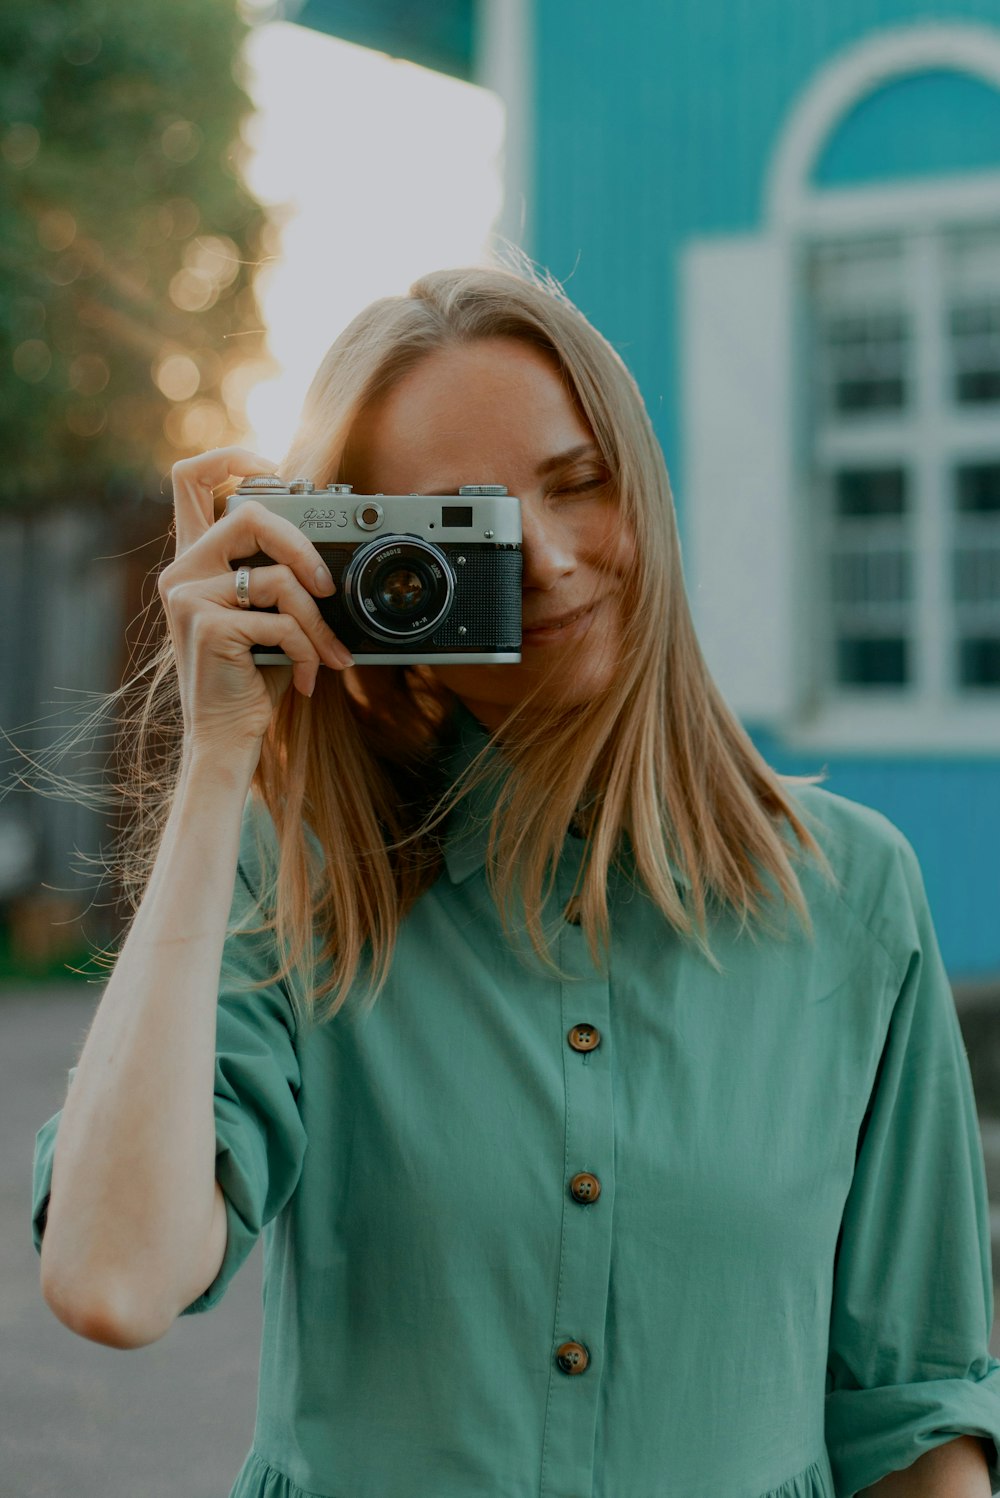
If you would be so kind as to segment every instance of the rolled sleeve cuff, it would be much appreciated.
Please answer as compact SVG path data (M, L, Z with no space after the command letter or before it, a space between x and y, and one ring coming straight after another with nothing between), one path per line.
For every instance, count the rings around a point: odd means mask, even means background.
M864 1389L832 1391L825 1399L826 1438L837 1498L849 1498L892 1472L904 1470L933 1447L967 1434L993 1442L986 1452L992 1495L1000 1491L1000 1360L990 1357L983 1376L954 1377Z
M227 1242L222 1262L215 1278L205 1291L180 1312L181 1316L196 1314L209 1310L221 1300L233 1277L248 1257L262 1229L260 1206L266 1190L266 1162L261 1149L256 1149L237 1119L229 1122L216 1116L217 1146L215 1174L224 1195L227 1221Z
M227 1242L224 1257L216 1277L203 1293L179 1314L187 1315L209 1310L221 1299L234 1275L249 1255L262 1227L261 1205L266 1197L267 1165L263 1147L236 1111L229 1118L226 1106L216 1106L216 1176L224 1193L227 1217ZM62 1114L61 1109L37 1131L34 1150L32 1196L32 1231L35 1250L40 1256L49 1203L55 1143ZM70 1083L75 1072L74 1067L69 1074Z
M47 1121L36 1133L33 1166L32 1207L32 1231L35 1250L40 1256L47 1216L51 1187L52 1169L56 1137L62 1110Z

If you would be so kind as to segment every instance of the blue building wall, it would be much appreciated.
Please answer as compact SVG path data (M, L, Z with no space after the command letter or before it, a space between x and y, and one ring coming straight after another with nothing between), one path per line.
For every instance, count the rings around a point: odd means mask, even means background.
M806 81L842 48L886 27L919 21L1000 23L999 0L840 0L837 5L781 0L628 0L613 9L580 6L575 0L536 0L536 151L531 255L563 281L569 294L619 351L638 380L668 461L684 541L684 462L680 416L678 252L689 237L759 228L765 177L787 113ZM779 772L809 773L826 766L828 789L881 810L907 834L920 857L945 961L953 978L1000 977L1000 756L896 759L793 754L759 725L746 724L762 753ZM904 175L1000 165L1000 97L984 85L930 72L895 84L845 121L818 162L816 180L823 184L868 180L874 171Z

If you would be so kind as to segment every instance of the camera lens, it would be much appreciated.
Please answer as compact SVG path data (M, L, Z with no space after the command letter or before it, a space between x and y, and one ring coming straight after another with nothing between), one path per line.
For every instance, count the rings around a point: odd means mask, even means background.
M361 628L382 638L396 642L424 637L439 627L451 609L454 593L454 577L442 552L432 544L413 537L394 535L380 538L358 548L344 573L343 582L345 604Z
M379 576L376 586L379 607L396 617L401 618L424 606L426 591L423 580L417 571L411 567L393 567Z

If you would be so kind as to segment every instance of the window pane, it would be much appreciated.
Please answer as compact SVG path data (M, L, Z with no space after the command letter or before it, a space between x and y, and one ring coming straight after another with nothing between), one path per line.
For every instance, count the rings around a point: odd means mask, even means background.
M899 685L907 683L908 657L906 643L912 629L913 562L909 512L909 473L902 465L841 468L829 477L829 597L837 682L844 686Z
M835 477L836 512L839 517L856 517L869 515L902 514L906 508L905 491L905 471L900 466L891 468L844 470L838 472Z
M968 406L1000 403L1000 225L989 225L949 232L944 239L946 291L952 398L956 404Z
M954 471L954 546L952 560L952 586L957 635L957 673L961 686L1000 688L1000 459L962 464Z
M953 572L955 602L963 612L971 614L974 608L980 612L991 605L1000 626L1000 530L996 530L991 538L973 536L956 545Z
M885 548L864 550L841 544L832 558L832 598L835 605L859 606L869 613L877 613L882 605L906 602L911 596L910 556L895 544Z
M961 465L956 471L958 511L968 513L1000 513L1000 459L999 461Z
M856 686L871 685L905 685L908 680L908 641L900 638L842 638L837 641L837 675L840 683Z
M904 366L906 354L906 328L901 314L873 314L826 319L823 329L825 344L825 373L828 408L840 413L901 409L905 402Z
M961 685L967 687L1000 687L1000 635L992 638L984 637L962 639L959 644L959 680Z
M961 405L1000 402L1000 299L994 303L985 302L953 308L951 314L951 330L953 373L953 399Z
M902 245L898 238L815 246L808 261L807 274L813 319L818 406L825 414L841 417L902 410L907 403L910 350L910 318L904 303Z

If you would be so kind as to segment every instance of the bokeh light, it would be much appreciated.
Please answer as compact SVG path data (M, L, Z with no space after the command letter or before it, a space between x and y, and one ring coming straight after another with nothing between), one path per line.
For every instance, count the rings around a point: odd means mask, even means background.
M200 371L194 360L188 354L172 353L158 360L154 365L153 374L156 385L169 400L176 402L184 401L195 394L201 382Z

